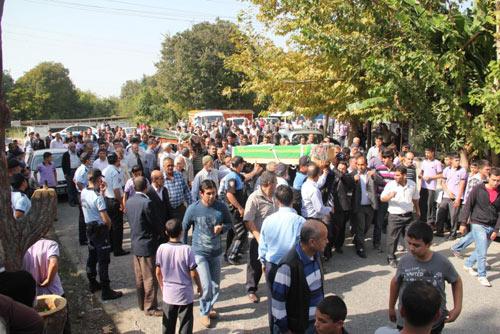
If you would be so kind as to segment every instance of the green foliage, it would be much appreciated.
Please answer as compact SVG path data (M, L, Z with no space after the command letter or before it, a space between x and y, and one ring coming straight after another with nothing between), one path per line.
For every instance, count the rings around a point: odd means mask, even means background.
M157 64L158 71L155 77L161 92L167 98L171 105L177 112L182 113L190 109L236 109L251 108L253 104L253 98L252 94L241 93L237 91L243 78L243 74L224 68L224 58L235 52L235 46L230 37L240 33L236 25L222 20L217 20L214 24L208 23L195 24L191 29L184 31L173 36L167 36L162 44L161 59Z
M24 75L14 82L10 76L4 76L4 87L6 92L7 102L11 108L12 114L11 118L16 120L39 119L57 119L72 118L101 117L115 114L117 102L115 99L102 99L90 92L81 91L75 88L69 76L69 71L61 63L47 62L43 62L24 74Z
M270 96L272 106L282 107L288 104L298 111L306 111L312 114L327 110L332 116L347 119L376 120L389 120L409 123L420 137L422 144L439 146L443 149L457 148L472 141L479 148L496 147L491 135L484 137L483 124L485 109L497 106L498 95L482 98L480 103L471 104L469 94L476 88L484 92L488 65L495 57L493 45L494 37L493 0L475 1L473 8L463 13L456 1L377 0L349 1L334 0L330 1L288 0L278 1L250 0L259 7L258 18L277 33L289 37L291 50L285 51L276 47L250 31L249 39L240 39L237 54L225 63L229 68L243 71L248 78L242 86L256 91L258 97ZM498 119L491 126L491 133L497 132ZM291 59L302 59L298 62L287 62Z
M3 73L2 82L2 91L5 97L13 88L14 84L14 81L11 75L8 71L4 71Z

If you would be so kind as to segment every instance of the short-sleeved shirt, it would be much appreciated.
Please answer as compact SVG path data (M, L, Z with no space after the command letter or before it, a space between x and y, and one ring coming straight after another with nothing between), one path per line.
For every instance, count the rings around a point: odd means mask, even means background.
M39 183L40 185L44 185L47 180L47 185L50 187L56 187L57 185L57 181L55 177L55 174L56 168L53 163L47 164L41 163L37 166L37 170L40 175L39 178Z
M396 195L388 203L388 212L391 214L403 214L408 213L413 211L413 200L419 200L419 193L415 182L408 180L406 181L406 185L404 186L398 183L394 179L386 184L381 196L385 196L392 192L396 192Z
M443 172L443 177L445 180L447 188L448 186L448 191L452 193L457 198L459 191L459 185L461 181L466 181L467 177L467 173L465 169L461 167L457 169L452 168L447 166ZM450 197L448 192L444 192L443 198L450 198Z
M29 198L23 193L18 191L15 191L11 192L11 203L12 205L13 213L15 213L15 211L20 211L24 213L25 214L27 214L31 208L31 202Z
M86 187L88 183L88 174L89 168L85 165L83 164L79 166L75 172L73 180L75 184L78 191L80 192L80 190L77 185L77 183L81 183L84 187Z
M250 221L254 222L256 228L260 232L263 220L275 212L276 212L278 208L276 202L275 204L274 198L270 199L264 194L260 188L252 193L249 197L245 205L243 221Z
M442 173L442 165L440 161L435 159L431 160L425 159L422 163L421 168L423 173L423 177L430 176L428 177L433 177L441 173ZM427 181L424 181L422 178L422 182L421 187L425 189L432 190L436 190L437 180L435 179Z
M40 239L27 250L24 256L23 263L23 269L31 273L37 284L37 295L55 294L60 296L64 294L64 292L60 278L57 272L51 283L45 287L41 287L40 284L47 278L48 272L49 259L52 257L59 257L59 247L56 241L45 239Z
M115 198L114 190L119 190L121 195L123 192L122 188L123 182L123 176L116 166L112 165L107 166L102 173L104 175L105 181L107 185L105 192L105 196L108 198Z
M195 258L190 246L179 243L168 242L159 246L156 255L156 264L161 270L163 278L162 286L163 298L163 302L172 305L187 305L192 303L194 298L192 282L190 275L190 271L196 268Z
M442 298L441 307L440 305L441 313L440 318L433 324L436 326L442 323L446 317L448 313L446 309L446 303L445 282L452 284L458 280L459 276L452 264L445 256L434 252L432 257L429 261L425 262L418 261L413 255L409 254L403 256L399 262L396 274L396 278L399 284L399 307L401 307L401 300L402 294L408 283L416 281L425 281L431 283L439 292ZM398 317L398 325L403 326L403 320Z
M85 223L97 222L99 224L104 224L99 213L106 210L106 205L103 196L99 193L93 190L94 189L84 188L81 193L81 197L82 209L84 217Z

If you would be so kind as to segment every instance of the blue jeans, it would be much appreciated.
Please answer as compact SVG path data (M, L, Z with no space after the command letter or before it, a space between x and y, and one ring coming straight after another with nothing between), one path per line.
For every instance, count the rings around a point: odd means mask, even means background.
M454 244L451 248L451 250L457 252L461 252L474 242L474 238L472 233L469 232Z
M465 262L466 267L472 267L477 261L477 269L479 277L486 277L486 258L487 250L491 242L490 237L495 228L479 224L471 224L471 233L473 237L476 247L474 251L470 256Z
M201 315L206 316L213 307L218 298L220 289L221 263L222 259L222 255L214 257L208 257L195 254L195 261L197 264L197 269L203 290L203 293L200 299L200 311Z

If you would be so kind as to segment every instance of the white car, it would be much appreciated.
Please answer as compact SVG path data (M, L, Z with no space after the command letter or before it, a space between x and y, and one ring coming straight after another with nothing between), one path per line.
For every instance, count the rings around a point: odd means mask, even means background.
M66 134L72 133L73 136L78 136L82 130L85 134L90 128L92 130L92 134L97 137L98 132L96 128L90 126L84 125L73 125L75 126L70 126L58 132L64 138L68 135Z
M43 162L43 155L46 151L52 153L52 163L56 166L57 181L56 192L58 195L67 194L67 182L64 176L62 168L62 157L65 152L67 152L67 149L62 149L51 149L37 150L32 152L26 156L26 165L30 168L31 172L31 176L34 177L34 173L37 169L38 165ZM39 183L39 175L37 175L36 183Z
M234 125L239 128L242 129L244 128L244 124L246 120L248 125L250 122L247 118L243 117L230 117L232 118L228 118L227 121L230 121L231 124Z

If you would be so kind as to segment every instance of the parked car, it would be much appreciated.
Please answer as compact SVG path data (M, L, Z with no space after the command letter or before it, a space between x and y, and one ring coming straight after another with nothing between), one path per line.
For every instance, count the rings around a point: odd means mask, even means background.
M81 131L86 132L89 128L92 129L92 134L97 137L98 132L96 128L90 126L84 125L73 125L75 126L70 126L58 132L64 138L68 135L66 134L72 133L74 137L75 136L79 135Z
M279 132L282 136L289 139L292 145L296 145L300 144L300 141L303 136L307 142L307 140L310 134L314 135L313 143L318 144L322 142L324 137L322 132L317 130L310 130L306 129L296 130L291 130L283 129L279 131Z
M233 124L239 128L243 128L243 125L245 121L247 121L249 120L245 117L231 117L233 118L228 118L227 121L230 121L232 125Z
M43 155L46 151L52 153L53 163L56 167L57 181L56 192L59 196L67 193L67 182L64 176L62 168L62 158L63 154L68 150L66 149L45 149L43 150L37 150L32 152L26 156L26 163L29 167L31 171L33 178L38 165L43 162ZM39 175L37 175L36 181L39 182Z

